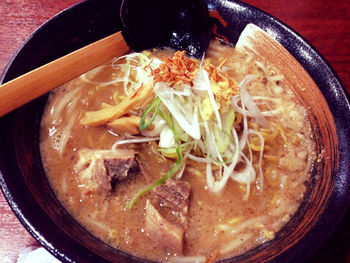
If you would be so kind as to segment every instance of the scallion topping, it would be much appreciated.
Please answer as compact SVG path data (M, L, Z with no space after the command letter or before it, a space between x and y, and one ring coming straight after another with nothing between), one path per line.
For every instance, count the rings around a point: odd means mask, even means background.
M143 114L140 121L139 126L140 131L142 131L148 128L153 122L157 114L158 114L159 108L161 101L157 96L150 105ZM153 108L155 108L154 112L149 122L146 123L146 119L149 113Z

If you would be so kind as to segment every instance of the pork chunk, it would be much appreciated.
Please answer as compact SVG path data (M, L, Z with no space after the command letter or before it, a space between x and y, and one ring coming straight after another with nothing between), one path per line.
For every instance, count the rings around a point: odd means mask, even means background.
M172 224L163 217L160 214L157 210L151 203L149 200L147 200L145 209L146 211L146 225L145 229L150 238L156 242L166 247L171 249L178 254L182 254L184 241L184 229L174 224Z
M104 165L108 176L112 179L119 181L126 179L130 174L134 174L135 173L139 170L137 162L136 162L134 157L126 156L127 157L117 158L113 158L104 159Z
M160 200L161 205L169 207L173 209L182 212L185 216L188 213L189 197L191 187L189 183L185 181L180 180L168 179L166 182L160 185L153 189L154 193L157 195Z
M84 194L88 194L92 192L96 192L107 193L111 191L111 181L109 177L106 174L105 168L103 164L103 160L96 159L92 159L88 167L80 172L79 173L79 178L78 178L80 182L79 186L81 187L82 191Z
M135 160L135 154L134 150L101 150L81 149L78 153L78 160L74 168L78 174L78 178L83 193L87 194L98 191L103 193L107 193L111 191L111 181L117 181L124 180L130 175L134 173L139 169L136 161Z

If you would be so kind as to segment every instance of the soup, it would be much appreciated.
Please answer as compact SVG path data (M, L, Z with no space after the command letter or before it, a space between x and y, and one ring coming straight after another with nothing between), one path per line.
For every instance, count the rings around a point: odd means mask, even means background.
M305 109L299 104L292 92L284 87L283 76L252 53L240 51L213 40L205 57L201 61L187 57L184 52L161 49L129 54L97 68L58 88L51 93L42 121L41 130L41 148L43 163L50 183L58 198L73 217L90 232L108 244L138 257L163 262L212 262L238 255L274 238L297 210L306 190L315 156L313 138Z

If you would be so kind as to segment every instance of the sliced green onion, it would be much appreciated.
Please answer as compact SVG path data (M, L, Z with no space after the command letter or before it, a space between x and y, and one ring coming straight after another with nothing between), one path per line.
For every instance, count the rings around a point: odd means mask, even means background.
M161 147L157 149L159 152L165 153L169 154L167 153L176 153L176 148L178 147L174 148L176 147L164 148Z
M222 128L226 133L230 133L231 130L235 119L235 112L233 108L231 106L228 111L222 114L223 128Z
M182 160L181 149L181 145L180 141L178 141L178 145L176 149L177 156L177 160L176 162L168 173L152 185L146 188L141 191L128 203L127 208L130 209L139 197L143 195L145 193L151 190L155 187L160 185L166 181L168 179L176 172L177 172L181 165Z
M175 130L178 136L181 141L187 142L189 141L189 137L188 133L185 132L179 124L175 118L173 121L174 126L174 130Z
M175 130L173 129L173 125L172 118L171 114L168 114L162 111L162 110L158 110L160 111L158 112L159 116L165 120L169 127L173 130L173 131L175 135Z
M176 153L176 151L177 147L173 147L165 148L161 147L157 149L159 152L167 154L171 154ZM187 143L182 143L181 146L181 152L188 150L191 146L193 146L194 143L192 142L185 142Z
M140 121L139 126L140 131L142 131L148 128L153 122L157 114L158 114L159 108L161 101L157 96L150 105L143 114ZM148 123L146 123L146 117L147 117L149 113L155 106L155 108L154 112L152 116L152 117Z
M233 123L235 119L235 113L234 111L231 107L226 113L222 114L222 124L223 126L221 130L217 125L214 125L214 132L216 143L218 147L219 152L222 153L226 150L228 146L230 141L232 141L232 139L230 135L230 132L232 128Z
M210 154L209 157L212 161L213 163L218 164L223 164L232 163L233 158L234 156L234 152L231 157L225 161L221 161L215 160Z

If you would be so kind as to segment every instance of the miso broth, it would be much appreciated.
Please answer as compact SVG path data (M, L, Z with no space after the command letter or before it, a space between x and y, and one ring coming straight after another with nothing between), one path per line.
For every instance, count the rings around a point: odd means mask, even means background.
M146 51L140 54L132 53L123 58L116 59L81 76L58 88L51 93L42 121L41 130L41 150L43 162L50 184L63 205L78 222L94 235L112 246L139 257L162 262L186 259L196 262L212 262L241 254L273 238L296 212L306 190L315 157L313 135L308 122L306 110L298 103L292 91L285 88L282 75L269 66L268 61L261 61L251 53L243 53L213 40L203 62L169 50L163 49ZM133 101L149 84L152 88L149 97L137 102ZM132 101L133 105L124 107L120 116L116 117L116 105L122 105L128 100ZM137 196L140 191L158 182L162 178L167 179ZM141 132L139 123L141 119L150 126ZM165 224L170 233L162 233ZM187 121L185 126L181 118Z

